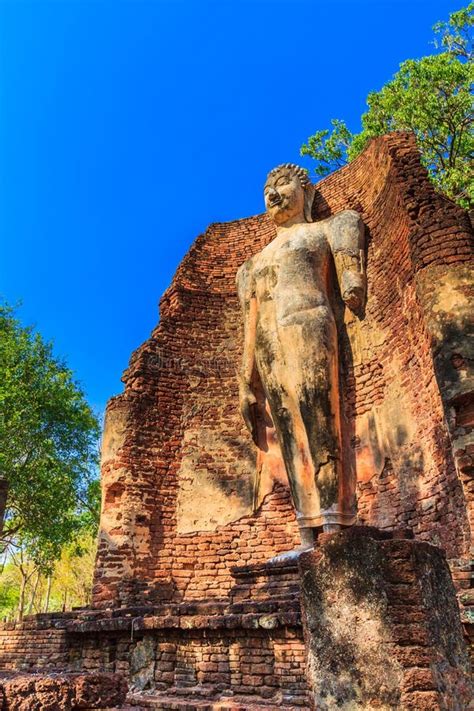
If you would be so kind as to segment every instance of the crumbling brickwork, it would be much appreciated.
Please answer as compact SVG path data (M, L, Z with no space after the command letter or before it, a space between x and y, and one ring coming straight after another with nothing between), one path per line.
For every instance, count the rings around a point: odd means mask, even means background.
M131 642L127 637L119 638L114 649L116 657L113 663L108 661L110 651L102 635L78 640L82 666L89 671L104 668L104 664L121 670L124 675L131 679L132 693L143 691L176 698L185 694L199 698L214 698L224 691L235 695L256 696L278 703L306 705L307 689L305 667L305 647L299 631L275 629L272 635L265 634L263 630L245 633L235 630L218 631L212 630L205 635L198 629L190 628L186 633L173 631L150 631Z
M248 703L231 708L253 708L252 703L268 704L283 709L307 706L306 657L300 618L297 568L293 565L267 569L263 566L240 567L235 572L234 584L227 603L211 602L168 603L153 607L89 610L29 617L24 623L10 624L1 637L0 671L27 671L38 676L23 677L11 687L9 694L22 696L22 690L36 684L54 694L69 694L71 673L85 674L93 682L97 674L114 673L128 680L132 695L130 701L140 707L143 694L153 695L155 708L195 708L185 703L184 697L198 702L208 700L216 710L228 696L249 699ZM58 685L56 675L66 673L70 676ZM59 637L62 649L56 644Z
M0 629L1 671L29 671L38 669L49 670L57 670L62 668L67 660L67 649L65 623L56 627L51 625L51 619L48 615L45 620L29 618L22 622L2 624Z
M240 361L241 321L235 290L235 273L240 264L274 238L274 230L265 215L212 226L196 240L160 303L160 322L149 340L134 354L124 376L125 392L109 402L102 473L104 498L93 602L98 606L224 596L231 587L230 566L266 559L293 546L298 537L286 485L276 480L262 492L255 480L255 449L238 413L236 370ZM468 557L473 496L469 409L472 387L465 373L468 355L462 334L467 316L467 265L472 253L472 234L466 213L431 188L410 134L393 134L373 141L359 159L318 183L313 212L316 220L350 207L361 213L370 235L367 254L368 302L363 320L340 313L345 453L346 465L354 468L357 476L359 521L388 529L402 525L412 528L416 537L441 545L453 562Z

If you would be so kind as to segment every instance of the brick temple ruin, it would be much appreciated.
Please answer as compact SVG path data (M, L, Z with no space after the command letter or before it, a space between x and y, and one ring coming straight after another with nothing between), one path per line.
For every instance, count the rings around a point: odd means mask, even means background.
M332 537L323 533L314 551L296 564L267 565L270 558L295 546L299 536L279 449L270 427L268 450L257 452L239 414L236 372L241 355L241 315L235 287L237 267L274 239L274 227L266 215L211 225L194 243L160 302L160 321L149 339L134 353L123 377L124 392L108 402L102 450L103 506L91 609L39 615L1 626L0 670L39 674L4 680L5 708L29 709L28 700L58 693L58 708L255 709L329 708L464 709L469 705L467 645L474 635L474 595L471 541L474 512L473 382L468 371L473 355L466 332L472 310L472 229L467 213L432 188L411 135L398 133L373 140L357 160L317 183L312 218L320 220L347 208L360 212L367 229L367 303L362 320L347 311L339 314L344 454L357 478L357 526ZM374 669L372 681L354 694L352 706L323 687L333 672L336 645L340 644L353 687L361 686L363 660ZM360 578L358 591L346 587L350 575ZM323 575L324 561L334 558L334 572ZM344 598L346 616L330 617ZM386 679L377 681L376 666L386 669ZM338 594L331 598L325 587L329 579ZM129 695L124 702L123 678L129 682ZM369 641L377 618L376 645ZM315 667L327 670L315 682ZM324 624L320 619L323 602L327 607ZM78 692L89 683L94 693Z

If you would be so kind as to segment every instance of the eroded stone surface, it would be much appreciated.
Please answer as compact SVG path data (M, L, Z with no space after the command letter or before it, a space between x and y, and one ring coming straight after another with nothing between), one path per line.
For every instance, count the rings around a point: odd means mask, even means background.
M73 711L77 709L106 709L114 706L119 707L124 703L127 692L128 686L124 678L117 674L91 673L89 674L57 674L48 676L38 675L22 675L0 681L4 699L3 708L7 711Z
M199 531L214 531L220 526L224 526L245 516L252 515L254 508L255 455L250 452L240 460L236 461L233 445L212 428L206 429L200 428L196 430L190 429L185 432L183 438L183 456L178 474L177 513L177 533L184 534ZM219 467L209 467L205 461L200 462L203 451L209 456L219 457ZM229 478L222 478L222 470L228 461L231 465Z
M319 711L341 709L348 711L379 709L465 709L473 699L469 660L464 642L456 595L444 554L435 547L412 540L394 540L374 529L356 527L322 541L316 551L303 554L299 560L302 579L302 611L308 654L308 679L313 691L313 705Z
M149 636L138 641L131 651L130 660L130 677L132 688L140 691L154 686L154 676L156 656L155 653L156 644Z

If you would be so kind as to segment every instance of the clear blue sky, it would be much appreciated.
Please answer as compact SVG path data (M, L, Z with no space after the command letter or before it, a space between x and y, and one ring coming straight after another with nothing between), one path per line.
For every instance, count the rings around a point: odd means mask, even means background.
M74 370L92 405L100 412L110 396L121 391L120 377L133 350L146 338L157 321L157 302L191 243L208 223L243 217L263 211L261 192L267 170L280 162L299 161L299 146L316 129L326 127L331 117L343 118L357 131L368 91L380 88L397 69L402 60L431 53L432 25L464 4L447 0L174 0L4 1L0 2L0 227L2 242L0 294L10 302L22 299L21 320L36 326Z

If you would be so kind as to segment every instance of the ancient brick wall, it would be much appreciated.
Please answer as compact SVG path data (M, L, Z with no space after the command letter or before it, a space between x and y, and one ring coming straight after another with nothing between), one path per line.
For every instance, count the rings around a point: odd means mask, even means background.
M54 677L58 672L83 674L114 673L129 681L132 691L158 693L165 709L167 697L179 699L184 696L214 699L235 695L274 702L284 706L295 704L306 706L307 687L305 671L306 659L299 608L297 573L295 566L266 576L263 567L254 574L244 568L240 570L240 584L234 586L233 603L226 607L219 603L174 603L138 609L90 610L28 617L23 623L0 625L0 677L5 677L5 672L24 672L39 673L39 679L46 680L45 671Z
M263 630L257 631L228 629L223 631L207 629L205 635L200 629L189 629L184 632L172 631L139 632L134 640L122 634L107 637L101 633L86 638L76 637L76 647L71 649L72 663L89 672L107 669L124 674L130 681L133 690L159 691L174 697L178 689L186 689L189 695L197 694L213 696L225 690L237 695L252 696L258 694L261 699L277 699L283 703L296 702L305 705L307 689L305 670L306 655L301 630L277 629L270 635Z
M272 240L275 231L264 215L212 226L197 239L160 302L160 322L150 338L136 351L124 376L125 392L109 402L103 449L103 509L94 591L95 606L174 600L225 597L232 584L231 566L264 560L291 547L299 539L286 485L280 476L264 484L255 481L255 450L238 413L236 369L240 361L241 321L235 290L235 273L240 264ZM313 211L316 220L348 207L360 211L370 233L367 253L368 299L364 319L340 313L345 459L357 474L359 521L383 528L409 526L417 537L442 545L451 560L466 557L470 541L469 516L473 513L472 464L467 439L470 432L469 405L473 390L466 373L467 352L463 335L467 311L466 271L472 248L470 227L465 213L431 188L410 135L394 134L373 141L359 159L319 183Z
M30 671L38 669L47 670L55 670L64 668L68 658L65 624L58 628L50 624L50 619L42 621L32 618L20 623L4 623L0 625L0 670L5 671L13 670Z
M460 455L458 437L463 444L473 424L466 421L462 432L451 414L458 400L460 410L466 413L473 386L471 379L446 368L458 351L468 359L466 328L468 311L467 290L469 266L472 261L472 231L466 213L432 189L409 136L392 135L374 142L358 160L319 184L319 198L316 206L321 216L349 207L360 210L370 233L367 260L368 296L365 317L360 321L346 313L346 332L342 346L346 427L354 452L359 494L359 521L383 528L407 525L420 538L442 546L452 559L467 553L470 540L468 517L473 501L467 485L464 493L453 457ZM358 173L362 184L354 191Z

